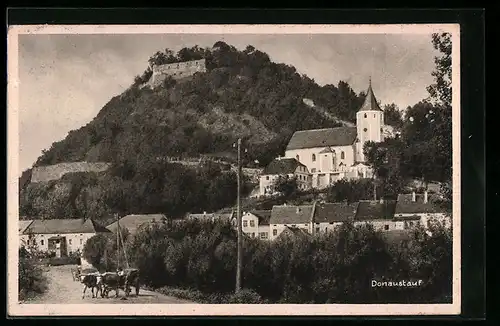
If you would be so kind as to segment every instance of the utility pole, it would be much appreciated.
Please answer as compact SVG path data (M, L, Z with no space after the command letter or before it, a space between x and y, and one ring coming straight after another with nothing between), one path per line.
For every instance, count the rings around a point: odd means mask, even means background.
M120 227L119 222L119 218L118 214L115 214L115 216L117 220L117 235L116 233L117 239L117 269L119 269L120 265L120 251L119 244L120 246L119 239L119 229Z
M237 163L238 164L237 169L237 260L236 283L236 294L241 290L241 281L242 259L242 232L241 209L241 200L240 195L241 189L240 191L241 185L241 138L239 138L237 145L238 154Z

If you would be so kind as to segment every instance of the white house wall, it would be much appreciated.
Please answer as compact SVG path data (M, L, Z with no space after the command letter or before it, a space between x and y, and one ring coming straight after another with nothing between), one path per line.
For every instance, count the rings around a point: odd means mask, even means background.
M405 229L404 222L404 221L382 220L373 220L371 221L357 221L353 224L356 226L360 225L369 224L373 225L373 226L375 230L384 231L403 230ZM385 228L385 226L388 226L388 229Z
M315 235L318 234L318 229L319 227L319 232L322 233L332 232L338 227L342 225L342 222L334 222L331 224L328 222L323 222L321 223L315 223L314 226L314 233Z
M88 239L97 234L95 233L78 233L74 234L72 233L70 234L36 234L34 235L38 249L42 251L48 251L48 239L57 236L67 237L66 238L67 249L68 253L77 251L78 250L83 251L83 248Z
M285 157L290 158L297 158L297 154L299 157L299 162L305 165L308 169L310 173L318 172L320 169L321 156L319 153L326 147L317 147L313 148L308 148L300 149L286 150ZM352 166L354 163L354 145L349 145L347 146L339 146L331 147L331 149L335 151L336 155L336 162L338 167L342 163L348 167ZM313 163L312 159L312 155L315 153L316 159ZM342 150L344 153L344 159L341 159L341 154ZM322 171L322 173L328 172L330 171Z

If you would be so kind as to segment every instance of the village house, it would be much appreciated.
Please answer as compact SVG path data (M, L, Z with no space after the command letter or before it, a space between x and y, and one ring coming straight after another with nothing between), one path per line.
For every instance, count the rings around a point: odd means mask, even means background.
M359 201L354 219L354 225L369 224L373 225L374 229L381 231L404 230L405 223L401 220L395 220L394 215L396 204L395 200L381 200L377 201L373 200L362 200Z
M186 215L186 219L189 220L212 221L210 222L219 221L231 221L234 225L235 221L236 215L233 211L229 212L223 212L209 213L205 212L196 214L191 213Z
M331 232L341 225L346 221L353 219L356 213L357 209L358 203L347 203L342 202L338 203L318 203L315 205L313 221L314 223L314 234L318 234L322 233Z
M136 234L139 228L144 225L148 225L152 223L162 223L167 220L166 216L162 214L132 214L121 217L119 220L108 225L107 227L111 232L116 233L119 224L121 229L125 229L132 235Z
M270 221L270 240L274 240L288 227L302 229L312 235L312 228L314 209L313 211L314 205L292 206L285 205L272 207Z
M23 233L23 235L28 237L25 243L29 246L36 246L40 251L53 253L57 257L65 257L73 252L82 251L87 240L99 233L109 233L109 230L91 219L52 219L48 220L35 220L29 225Z
M257 210L253 211L245 212L242 216L242 232L253 238L257 237L262 240L269 240L270 229L269 225L271 214L271 210Z
M451 228L451 219L447 213L437 204L437 196L426 191L422 194L417 194L413 192L410 194L399 194L395 211L395 218L408 220L408 224L412 221L419 221L427 229L432 223L438 223L448 228Z
M274 186L279 177L296 178L298 187L301 190L306 190L311 188L312 178L306 166L294 158L277 158L270 163L263 171L260 177L260 195L271 195L275 193Z
M25 232L31 224L32 224L33 220L19 220L18 228L19 240L19 245L22 246L26 247L28 246L29 234L25 233Z
M304 229L298 227L286 226L283 230L275 239L275 240L283 238L300 238L304 239L305 238L309 238L312 236L309 232Z
M312 177L311 184L312 188L324 188L341 179L368 178L372 176L372 169L366 164L363 149L365 143L369 141L381 143L384 139L384 115L375 97L370 81L365 100L356 115L356 127L341 127L298 131L293 134L286 148L285 157L295 159L306 166Z

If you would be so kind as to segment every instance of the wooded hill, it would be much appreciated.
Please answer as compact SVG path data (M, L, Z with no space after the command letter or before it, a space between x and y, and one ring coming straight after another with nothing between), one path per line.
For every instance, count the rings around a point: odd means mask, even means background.
M153 73L148 67L141 76L137 76L129 88L122 94L112 98L89 124L70 132L65 139L55 143L38 158L34 166L49 165L64 162L112 162L112 169L99 173L75 173L67 175L60 180L34 184L29 183L30 170L24 172L20 192L20 213L25 216L58 218L83 217L103 218L114 212L125 213L164 213L170 216L181 216L187 212L208 211L233 205L236 194L236 176L217 164L202 165L195 169L169 163L164 158L197 157L202 154L219 155L229 160L237 154L233 145L239 137L243 138L243 165L266 165L275 157L283 153L290 136L298 130L334 127L341 124L327 117L331 116L354 123L356 113L365 98L365 93L356 94L347 83L341 81L336 85L320 86L307 76L299 74L293 66L272 62L268 55L249 45L243 52L223 42L218 42L212 48L186 47L175 54L170 49L154 54L149 61L149 65L178 62L205 58L207 71L179 81L168 78L160 86L153 89L145 86ZM404 124L398 111L390 107L386 114L389 121L398 127ZM327 115L305 104L304 98L312 100L317 107L327 111ZM422 145L428 141L421 137ZM421 146L421 153L427 150ZM417 168L413 174L420 174Z

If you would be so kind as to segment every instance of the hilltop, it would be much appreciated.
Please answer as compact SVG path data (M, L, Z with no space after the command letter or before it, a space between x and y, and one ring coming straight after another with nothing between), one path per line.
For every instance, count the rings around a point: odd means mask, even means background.
M298 130L334 127L354 122L356 112L364 100L365 93L356 94L347 83L341 81L338 85L319 86L313 79L298 73L292 65L272 62L268 55L249 45L242 51L223 42L218 42L211 48L185 48L176 53L168 50L154 54L149 60L149 65L142 75L136 77L131 85L123 94L113 97L88 124L69 133L66 138L55 143L37 159L35 167L72 162L103 162L111 164L111 168L105 171L69 173L58 180L42 183L30 183L31 171L25 171L22 179L20 198L21 214L33 216L45 215L54 217L92 216L98 218L115 211L126 213L162 213L179 216L190 210L211 210L233 204L235 191L235 174L215 164L194 169L168 162L173 158L177 160L214 156L233 163L236 152L234 144L239 137L243 138L243 165L251 167L263 167L275 157L282 154L291 135ZM150 83L154 66L202 59L207 64L203 70L194 72L185 78L164 78L161 83Z

